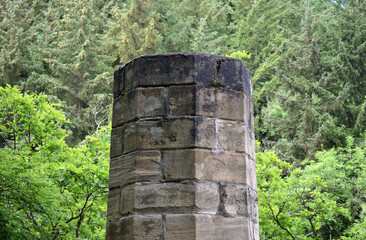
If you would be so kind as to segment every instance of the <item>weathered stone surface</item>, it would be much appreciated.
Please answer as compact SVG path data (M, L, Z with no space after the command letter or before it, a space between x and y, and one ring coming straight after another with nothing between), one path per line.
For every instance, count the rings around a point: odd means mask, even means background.
M119 208L120 204L120 194L121 196L120 188L117 188L109 190L108 195L107 214L107 220L111 220L114 219L119 218L120 214Z
M246 128L244 124L245 123L240 122L228 121L217 121L219 134L218 132L218 142L223 149L228 150L232 150L240 152L244 152L245 150L246 141L245 136Z
M210 118L199 117L195 117L195 142L194 146L196 147L203 148L214 148L214 147L216 143L216 133L215 120Z
M175 53L148 55L142 56L127 63L122 67L116 70L115 74L114 91L114 97L120 96L122 92L127 92L137 87L146 86L161 86L194 83L200 85L208 85L212 84L216 81L221 81L223 85L222 87L245 92L247 96L251 98L251 76L241 60L237 59L214 55L194 52L188 52L184 53Z
M139 137L138 128L136 122L132 122L127 124L123 127L124 129L123 149L123 153L125 154L130 152L135 151L139 148Z
M190 212L216 212L219 204L219 195L218 186L215 184L207 182L187 182L185 183L171 183L149 184L150 185L136 183L138 184L130 185L122 189L121 198L121 213L124 214L142 211L142 210L149 211L153 208L157 208L161 211L169 210L174 207L176 212L186 212L189 207ZM179 210L180 207L183 210Z
M195 71L195 79L194 77L195 82L205 86L211 85L216 81L218 72L217 65L217 60L216 56L203 54L199 54L195 56L195 63L194 67Z
M189 147L194 145L194 135L195 131L194 126L194 119L169 119L171 120L154 121L138 122L138 140L140 149L153 149L176 148L180 148Z
M257 192L250 188L244 185L222 184L220 189L221 189L222 208L221 211L225 214L234 215L238 215L246 217L252 221L257 221L258 217L257 198Z
M237 90L243 90L243 85L244 77L241 73L241 69L243 65L241 61L236 61L224 59L221 59L217 61L217 68L219 69L218 74L219 72L218 77L224 86L228 86L232 89Z
M182 85L178 86L173 86L169 87L168 93L169 113L170 116L193 115L195 114L195 98L196 86L194 85Z
M138 86L154 86L169 85L189 83L194 83L194 56L190 55L184 55L178 54L176 55L156 55L144 56L134 60L126 64L125 67L126 74L124 79L120 79L125 81L124 86L125 91L128 91Z
M250 157L252 159L255 161L256 157L255 150L255 140L254 136L253 136L246 131L245 136L245 151Z
M186 149L184 150L169 150L162 153L164 160L164 174L166 181L188 180L189 179L205 180L221 182L228 182L245 184L256 190L255 171L255 162L251 160L243 153L225 152L214 152L210 150L198 149Z
M166 216L165 227L166 230L165 235L166 239L173 240L189 240L193 239L206 240L259 240L259 235L255 235L255 233L251 227L252 223L243 217L224 217L219 215L197 214L172 214Z
M122 145L123 140L123 136L124 132L122 127L117 127L119 128L113 128L111 132L111 138L110 153L110 157L113 158L118 156L122 154L123 150L123 143Z
M195 216L192 214L170 214L166 216L165 225L165 238L171 240L190 240L197 239L196 236L196 227Z
M137 91L132 91L130 92L122 95L117 98L114 99L113 104L113 109L114 109L112 117L112 127L119 126L126 122L130 121L136 118L137 108Z
M252 86L251 75L250 73L244 64L243 64L241 68L241 70L243 77L244 81L243 82L243 89L245 93L248 98L252 99Z
M164 163L164 176L166 181L170 181L187 180L195 179L196 153L195 149L187 149L183 150L172 150L162 151L162 155Z
M210 182L199 182L194 184L195 188L195 205L197 209L196 213L200 213L199 212L215 214L217 212L219 205L220 200L218 184Z
M124 217L120 219L115 221L107 222L107 227L106 240L139 240L143 239L150 240L161 240L163 235L162 219L162 215L145 215L143 216L134 216Z
M198 117L188 118L167 119L156 121L139 121L130 123L126 125L124 133L124 153L140 150L165 149L170 149L194 147L211 148L215 147L215 124L213 119Z
M253 104L250 98L245 96L244 101L244 112L245 116L244 119L247 130L245 133L246 144L245 147L245 151L254 161L256 157L255 152L255 145L254 126L254 115Z
M203 240L259 240L259 238L255 238L254 234L250 227L251 222L247 218L241 217L225 217L218 215L199 215L195 215L196 229L196 239Z
M135 120L138 118L151 117L162 117L164 113L164 88L158 87L156 88L138 88L132 91L122 95L115 99L114 100L114 109L112 121L114 126L118 126L130 121Z
M137 102L138 104L137 113L137 117L150 117L163 116L164 106L164 88L160 87L156 88L141 88L137 89L138 93L138 98Z
M201 180L211 180L219 182L228 182L246 184L256 190L256 183L251 179L255 178L255 163L249 159L246 155L241 153L225 152L212 152L212 151L196 149L195 152L195 178Z
M140 210L155 208L169 208L173 207L177 208L182 207L193 207L195 197L194 196L194 184L162 183L164 184L150 184L148 185L136 184L128 186L122 189L122 197L121 210L122 214L124 214Z
M113 93L113 97L115 98L119 97L122 93L124 89L124 74L125 70L123 65L122 67L120 67L116 70L114 72L114 76Z
M109 188L112 188L126 185L131 183L138 182L159 182L161 178L161 170L160 163L161 155L159 151L143 151L139 152L135 152L122 156L110 160L109 183Z
M207 88L207 87L198 86L196 96L196 113L197 115L214 117L222 119L237 120L244 121L244 93L240 91L236 91L229 89L211 87Z

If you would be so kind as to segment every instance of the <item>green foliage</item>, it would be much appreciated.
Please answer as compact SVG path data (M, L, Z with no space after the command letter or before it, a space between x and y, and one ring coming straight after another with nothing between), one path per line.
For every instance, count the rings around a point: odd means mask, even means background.
M47 96L33 94L29 95L21 94L17 88L8 86L0 89L0 132L2 148L0 148L0 158L2 162L0 169L0 175L1 185L0 204L2 224L0 233L8 239L59 239L72 236L79 237L92 237L102 238L104 234L109 155L109 128L103 128L95 135L89 137L75 149L67 146L64 140L66 134L62 127L66 120L64 114L54 105L48 102ZM93 228L88 228L87 223L93 221Z
M226 54L227 57L238 58L242 60L250 59L251 55L251 53L248 54L245 50L241 51L238 51L234 52L229 55Z
M281 160L272 152L265 151L257 153L257 172L260 230L263 239L327 239L331 236L338 239L365 239L365 214L366 200L365 196L366 182L365 166L366 162L366 146L355 146L353 138L348 136L346 148L334 148L328 151L318 152L316 156L317 161L303 162L308 165L303 169L299 168L294 169L287 163Z
M329 221L333 221L336 216L346 214L346 210L338 206L329 193L322 190L326 187L326 183L317 175L303 176L300 169L293 170L289 176L283 177L284 171L289 171L290 165L278 159L276 155L272 152L257 153L258 194L261 235L263 239L320 239L322 229L327 228Z

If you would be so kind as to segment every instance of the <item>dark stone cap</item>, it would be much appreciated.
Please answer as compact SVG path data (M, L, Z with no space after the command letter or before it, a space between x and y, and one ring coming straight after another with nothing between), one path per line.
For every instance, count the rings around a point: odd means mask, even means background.
M113 92L114 98L118 97L124 92L128 92L137 87L164 86L188 84L192 84L208 86L214 86L236 90L245 92L248 97L252 98L251 76L248 70L240 59L204 53L192 52L180 52L176 53L170 53L143 55L128 62L124 65L118 68L114 73L114 88Z

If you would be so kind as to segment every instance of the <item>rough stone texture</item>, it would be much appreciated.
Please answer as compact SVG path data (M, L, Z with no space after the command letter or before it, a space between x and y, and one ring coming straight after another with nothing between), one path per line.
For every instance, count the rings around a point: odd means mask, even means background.
M113 158L121 155L123 151L123 143L122 145L123 138L123 134L124 134L122 126L117 128L113 128L111 132L111 142L110 153L110 157Z
M259 235L258 230L253 227L251 222L247 218L241 217L224 217L219 215L197 214L183 214L177 215L171 214L166 217L165 224L165 239L174 240L189 240L193 239L206 240L250 240L259 239Z
M255 162L244 154L232 152L215 152L210 150L198 149L185 149L183 150L171 150L163 151L162 153L164 161L164 176L166 181L191 180L189 179L214 181L219 182L227 182L244 184L256 190L256 181Z
M229 89L210 87L210 88L198 86L196 94L196 113L197 115L213 117L221 119L237 120L244 121L244 93L240 91L236 91Z
M159 182L161 178L161 168L160 163L161 155L159 151L143 151L139 152L135 152L121 156L110 160L109 184L109 188L120 187L129 184L137 182Z
M107 218L108 220L117 219L120 217L120 212L119 208L120 204L120 198L121 192L119 188L115 188L117 189L111 189L108 194L108 198L107 213Z
M258 215L257 202L257 193L252 189L246 186L241 185L227 184L221 184L221 198L222 202L221 209L225 215L227 214L232 216L237 215L243 216L248 218L254 220L258 218L257 213Z
M150 240L161 240L163 236L163 224L161 215L150 215L138 216L134 215L136 216L123 217L115 221L111 221L107 222L107 227L106 240L114 240L118 239L125 240L139 240L143 239Z
M140 56L115 71L113 112L111 140L111 152L106 239L130 239L225 240L259 240L255 166L254 125L250 75L241 60L214 55L189 52Z
M225 121L222 120L218 122L218 142L222 148L226 150L230 150L240 152L245 152L246 138L246 127L243 122Z
M159 212L167 212L172 211L177 212L181 211L186 212L209 212L216 213L218 208L220 199L218 186L216 184L208 182L185 182L181 183L171 183L151 184L147 185L138 183L122 188L121 195L121 212L123 216L129 213L137 212L144 213L154 211L154 209L159 209Z
M186 86L172 86L168 88L169 90L168 89L169 116L195 115L195 104L196 86L194 85L188 85Z
M114 100L114 109L113 116L112 120L113 126L118 126L138 118L155 117L162 117L164 113L164 88L158 88L142 88L136 89L124 95L119 97Z

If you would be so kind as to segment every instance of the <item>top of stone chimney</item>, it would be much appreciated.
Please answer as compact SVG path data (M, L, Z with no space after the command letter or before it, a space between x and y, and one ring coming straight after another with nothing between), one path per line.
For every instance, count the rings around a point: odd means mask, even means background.
M251 76L248 70L240 59L204 53L194 52L178 52L176 53L167 53L143 55L132 60L117 69L114 74L114 87L113 94L114 98L118 97L124 92L128 92L138 87L161 86L167 86L181 84L190 84L203 85L207 86L212 85L219 87L242 91L250 98L252 98Z

